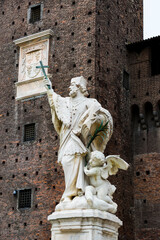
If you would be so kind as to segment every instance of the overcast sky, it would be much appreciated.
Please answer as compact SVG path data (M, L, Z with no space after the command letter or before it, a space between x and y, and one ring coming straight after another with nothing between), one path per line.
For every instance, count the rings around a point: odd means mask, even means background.
M160 0L143 0L144 12L144 39L160 35Z

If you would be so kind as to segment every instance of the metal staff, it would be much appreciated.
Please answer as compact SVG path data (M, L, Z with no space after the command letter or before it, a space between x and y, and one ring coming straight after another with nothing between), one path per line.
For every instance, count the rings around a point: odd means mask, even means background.
M48 80L47 74L46 76L45 68L49 68L49 66L44 66L41 60L40 62L40 66L36 66L36 68L41 68L44 76L46 80L47 78ZM50 85L46 85L48 86L48 89L50 89Z

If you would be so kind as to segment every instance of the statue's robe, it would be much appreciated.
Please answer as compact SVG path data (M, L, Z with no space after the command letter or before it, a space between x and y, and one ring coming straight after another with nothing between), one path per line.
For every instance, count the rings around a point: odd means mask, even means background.
M84 97L80 98L79 101L75 101L70 97L63 98L51 90L49 90L48 93L49 105L50 103L52 117L52 121L56 130L60 137L60 145L59 149L58 160L62 165L64 170L65 180L65 190L61 200L62 200L66 197L73 197L77 195L79 189L84 192L86 184L84 173L84 156L88 153L87 147L87 143L89 140L89 136L94 134L95 130L101 123L102 120L104 125L108 121L107 130L107 134L100 133L98 137L93 141L91 145L90 150L98 150L103 152L107 143L112 135L112 131L113 125L112 118L109 112L103 108L101 106L95 99L91 99ZM95 117L97 117L98 115L99 121L95 121ZM103 138L102 140L101 135Z

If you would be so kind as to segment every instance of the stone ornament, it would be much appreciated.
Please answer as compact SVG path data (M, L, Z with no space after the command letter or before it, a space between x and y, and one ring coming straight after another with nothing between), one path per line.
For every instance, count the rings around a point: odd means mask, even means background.
M41 59L42 59L42 51L44 50L44 46L42 46L42 48L35 50L37 49L35 49L31 51L26 53L23 60L22 61L27 63L25 64L23 64L23 68L21 73L23 73L23 78L27 80L28 79L34 78L39 76L40 74L41 76L41 72L39 68L38 70L36 67ZM23 79L22 80L23 82Z
M31 35L14 41L16 45L20 47L19 62L19 67L18 82L16 83L16 87L17 91L16 98L17 100L31 97L46 93L46 90L43 84L43 75L40 68L36 68L36 66L38 66L40 61L44 61L42 62L46 65L48 65L49 49L49 41L50 35L51 37L53 33L51 30L47 30L42 32Z
M48 55L47 50L48 40L46 40L39 43L37 43L29 46L25 46L21 48L21 55L19 73L19 77L18 81L24 81L32 79L41 77L42 79L42 74L41 70L36 68L36 66L38 66L41 59L43 59L43 61L47 66L48 62Z
M107 180L109 176L117 173L118 168L126 170L129 165L118 156L109 156L105 158L103 153L107 143L111 137L113 129L113 121L109 112L101 106L99 102L95 99L87 98L88 93L87 90L87 82L84 77L71 78L71 84L69 88L69 97L62 97L53 91L51 81L47 78L44 79L44 84L47 91L48 98L51 109L52 121L56 130L60 137L60 144L58 157L58 161L62 164L65 178L65 190L59 203L56 207L55 211L60 211L70 209L97 209L110 212L115 213L117 209L117 204L113 202L112 196L116 189L114 185L113 185Z

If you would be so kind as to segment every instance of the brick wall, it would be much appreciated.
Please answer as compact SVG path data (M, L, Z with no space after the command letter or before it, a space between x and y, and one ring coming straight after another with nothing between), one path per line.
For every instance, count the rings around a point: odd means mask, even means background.
M30 239L35 240L50 239L50 225L47 221L47 216L54 211L55 204L59 201L64 188L63 171L57 162L58 138L52 124L50 110L46 96L25 101L15 101L16 90L15 85L18 74L18 50L14 45L13 40L47 29L53 29L54 35L51 40L49 62L52 83L56 92L64 96L68 94L68 87L71 78L80 75L86 77L88 81L90 96L95 97L112 113L114 121L114 134L106 150L106 154L120 154L127 162L131 162L130 158L129 115L128 92L123 88L122 73L124 68L128 71L127 60L127 52L125 46L126 41L138 40L142 38L142 1L136 1L132 4L128 1L91 1L87 0L79 1L67 1L45 0L42 20L33 24L27 24L27 11L30 6L40 2L36 1L5 0L0 2L1 12L0 21L1 25L0 46L1 61L0 66L0 94L1 98L0 123L0 132L1 136L0 143L0 183L1 218L2 220L0 238L7 240ZM132 164L128 171L110 179L117 185L117 194L115 198L119 205L118 216L125 222L120 231L120 239L133 239L132 207L133 205L132 178L133 169ZM33 195L32 208L21 211L17 209L17 197L13 195L13 190L31 188ZM24 124L36 123L36 141L23 143Z
M117 215L124 221L123 226L120 230L120 235L119 239L129 240L134 239L133 209L134 205L133 186L132 180L133 170L133 162L131 157L130 120L130 92L123 87L123 70L129 72L128 59L128 54L125 43L142 40L142 1L132 3L131 5L131 1L106 1L97 1L96 49L96 96L99 100L112 114L114 123L114 130L113 135L106 149L106 154L118 154L130 164L130 168L126 172L120 171L116 177L110 178L117 188L115 199L119 206Z
M148 47L141 47L139 51L134 51L130 52L129 56L130 62L129 60L130 69L131 89L131 105L137 104L139 106L141 114L142 113L144 113L144 104L147 102L151 102L155 111L157 111L157 104L159 100L159 89L160 91L159 75L157 75L151 76L151 46L146 46Z
M160 134L159 123L159 93L160 85L159 81L160 77L157 75L152 76L151 71L151 64L152 60L151 56L152 46L158 44L158 38L149 40L143 43L139 43L133 47L133 48L129 53L129 67L131 86L130 98L131 100L132 126L132 149L134 165L134 200L135 222L135 239L140 240L144 240L159 239L160 233L159 227L160 223L159 218L159 214L160 210L159 205L159 176L160 170L159 163L160 155L159 138Z
M160 176L159 174L160 170L159 165L160 153L151 153L149 154L144 154L138 155L134 157L134 163L135 167L134 172L135 206L135 213L136 239L139 240L145 239L143 240L159 239L160 233L160 228L159 230L160 222L159 216L160 212L160 195L159 186Z
M52 80L55 91L64 96L68 95L68 87L71 78L80 75L90 79L89 84L90 95L94 95L94 76L95 52L94 48L95 42L94 36L95 28L95 3L88 1L44 1L43 17L42 21L31 24L27 24L27 11L30 6L39 2L37 1L8 1L1 2L1 35L0 39L1 45L0 49L1 59L0 69L1 81L0 91L1 97L0 124L1 126L0 131L1 135L0 154L1 166L0 170L1 184L1 216L2 220L1 227L1 239L33 239L50 239L50 225L47 221L47 216L53 212L55 206L59 201L64 189L64 181L62 168L57 163L58 142L57 135L52 124L50 110L46 96L26 101L15 101L16 90L14 85L17 81L18 71L18 50L12 41L24 36L48 29L53 29L54 35L51 41L49 63L50 68L49 72L53 75ZM17 197L12 195L14 190L24 189L25 188L31 188L33 195L32 208L21 211L17 209ZM23 138L24 124L36 123L36 141L23 143ZM92 63L87 63L90 58Z

